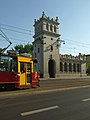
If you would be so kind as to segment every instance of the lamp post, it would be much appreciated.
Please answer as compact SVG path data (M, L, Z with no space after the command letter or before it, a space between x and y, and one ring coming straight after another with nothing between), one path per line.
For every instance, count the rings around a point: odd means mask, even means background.
M65 44L65 41L64 40L60 40L60 38L58 38L57 41L57 47L61 46L61 43Z
M81 67L82 62L80 58L79 61L80 59L80 77L82 77L82 65Z

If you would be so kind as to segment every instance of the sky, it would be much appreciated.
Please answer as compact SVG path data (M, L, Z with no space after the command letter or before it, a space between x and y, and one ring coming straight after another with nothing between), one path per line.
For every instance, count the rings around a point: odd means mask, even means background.
M11 47L9 48L13 48L16 44L23 44L32 43L34 39L33 40L34 30L33 23L34 25L34 19L39 19L42 15L43 10L48 17L52 18L56 18L56 16L58 16L60 25L59 26L59 32L61 35L60 39L65 41L65 44L61 43L60 50L60 54L67 54L78 55L79 53L86 54L90 54L90 0L0 0L0 29L2 30L12 43ZM5 39L0 36L0 48L4 48L5 47L9 44Z

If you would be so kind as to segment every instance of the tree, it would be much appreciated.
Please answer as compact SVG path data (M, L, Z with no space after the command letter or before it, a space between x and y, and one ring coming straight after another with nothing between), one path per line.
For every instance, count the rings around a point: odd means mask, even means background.
M20 53L28 53L32 54L33 50L33 45L28 43L29 44L24 45L20 44L21 45L17 45L13 48Z
M28 45L27 43L24 47L24 49L27 53L31 53L32 55L33 49L33 45L28 43Z
M1 53L3 49L1 47L0 49L0 53Z

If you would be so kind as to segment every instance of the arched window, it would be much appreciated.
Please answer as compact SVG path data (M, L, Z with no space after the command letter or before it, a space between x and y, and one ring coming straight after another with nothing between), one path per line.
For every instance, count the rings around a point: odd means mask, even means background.
M56 26L54 26L54 32L56 32Z
M35 59L36 57L36 51L35 53Z
M51 51L53 51L53 46L51 44Z
M52 23L50 26L50 31L52 31Z
M47 22L46 27L46 29L49 30L49 26Z
M73 64L69 63L69 71L72 72L72 65Z
M68 72L67 71L67 63L65 61L64 66L64 71Z
M38 48L38 53L40 53L40 48Z
M74 62L73 67L73 71L76 72L76 64Z
M60 62L60 71L64 72L63 71L63 64L64 63Z
M81 65L77 64L77 72L80 72L80 66Z

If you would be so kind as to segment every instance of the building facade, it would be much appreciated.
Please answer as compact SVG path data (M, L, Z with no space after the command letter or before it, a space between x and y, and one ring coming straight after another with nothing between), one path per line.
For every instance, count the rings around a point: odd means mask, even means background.
M47 17L43 11L41 18L38 20L35 19L34 24L34 30L35 32L33 46L34 48L33 53L33 57L37 58L38 60L40 73L41 75L41 77L46 77L51 78L60 77L62 73L68 72L68 69L72 74L72 70L74 72L78 71L78 73L80 73L82 68L82 67L81 63L84 63L85 61L84 62L79 62L82 60L78 59L70 59L71 61L71 63L67 62L69 58L67 56L66 61L64 64L65 58L58 52L60 52L59 47L60 49L60 45L62 41L60 39L59 26L58 17L54 18L56 19L50 18L48 16ZM84 70L82 74L84 73L85 69ZM76 62L73 61L77 61L77 65ZM74 67L74 68L72 67L73 65ZM85 67L85 64L84 65ZM76 67L77 66L79 67Z
M86 74L86 55L82 55L80 52L78 56L66 55L68 54L64 55L60 55L60 74L62 77L64 76L68 77L66 76L72 76L73 74L73 78L75 76L85 76Z

